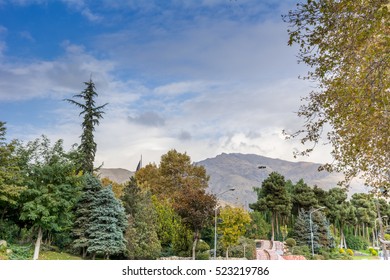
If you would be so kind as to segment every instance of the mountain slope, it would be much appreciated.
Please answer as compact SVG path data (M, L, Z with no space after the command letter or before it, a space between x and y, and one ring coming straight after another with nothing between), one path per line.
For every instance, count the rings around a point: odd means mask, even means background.
M252 154L226 154L224 153L214 158L207 159L196 163L205 167L210 176L209 191L217 194L232 187L236 188L234 192L228 192L222 195L221 199L244 206L257 200L256 194L253 190L253 187L260 187L262 182L271 172L275 171L283 175L287 181L289 179L294 183L303 178L305 182L311 186L317 185L319 187L326 190L336 186L338 182L342 179L342 175L335 173L329 173L325 171L319 172L318 170L319 164L307 162L291 162L283 160L270 158ZM351 185L350 194L357 192L366 192L364 186L355 180ZM265 166L265 169L259 169L258 166Z
M213 158L206 159L195 164L204 166L210 178L208 191L212 193L217 194L234 187L235 192L226 192L218 198L227 202L246 207L250 203L257 201L256 193L253 191L253 187L260 187L262 182L271 172L275 171L283 175L287 181L289 179L294 183L303 178L306 183L311 186L317 185L319 187L326 190L337 186L337 184L342 178L342 174L322 172L317 171L320 164L305 162L291 162L283 160L270 158L258 155L250 154L240 154L236 153L228 154L224 153ZM134 172L122 169L101 168L100 173L101 178L107 177L115 182L122 183L128 181L130 177L134 175ZM359 181L353 181L351 185L350 195L357 192L367 192L367 189ZM258 166L265 166L265 169L259 169Z

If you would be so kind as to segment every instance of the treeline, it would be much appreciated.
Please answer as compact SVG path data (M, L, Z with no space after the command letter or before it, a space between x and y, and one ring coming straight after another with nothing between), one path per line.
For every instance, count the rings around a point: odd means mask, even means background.
M383 222L386 231L387 222L390 215L390 204L383 198L377 198L367 193L355 193L348 199L347 190L339 187L332 188L327 191L316 186L312 187L307 185L303 179L294 184L290 180L286 180L282 175L274 171L262 183L261 188L254 188L258 196L257 202L250 205L251 209L261 212L264 218L271 226L270 239L284 240L289 237L295 239L298 245L311 247L311 236L310 215L312 221L313 239L315 254L333 248L339 248L364 249L368 246L378 246L379 224ZM389 239L390 235L385 231L385 238ZM382 220L378 220L378 211L381 216Z

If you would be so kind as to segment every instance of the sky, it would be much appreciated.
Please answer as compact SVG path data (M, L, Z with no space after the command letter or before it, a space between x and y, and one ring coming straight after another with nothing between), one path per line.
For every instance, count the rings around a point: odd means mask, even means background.
M281 15L294 7L296 1L283 0L35 0L0 0L0 121L7 122L7 139L16 138L26 142L46 134L53 142L63 138L66 148L80 141L82 118L77 107L64 101L85 89L85 82L93 79L98 94L97 105L108 103L104 116L94 134L97 144L96 165L103 163L104 167L134 170L141 156L144 164L151 162L159 163L160 157L171 149L188 154L194 162L226 153L239 153L254 154L294 161L309 161L323 163L330 160L329 146L319 146L310 157L294 159L292 151L305 149L298 140L287 140L281 131L295 132L303 126L304 120L297 117L296 113L302 103L301 98L307 96L314 86L298 78L309 70L297 62L297 48L288 46L287 24L283 22Z

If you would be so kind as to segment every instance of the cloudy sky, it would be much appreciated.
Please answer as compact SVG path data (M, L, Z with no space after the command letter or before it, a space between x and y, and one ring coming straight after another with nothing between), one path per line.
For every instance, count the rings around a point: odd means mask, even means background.
M109 103L104 117L96 131L97 152L96 163L104 162L104 167L118 167L134 170L142 154L144 162L159 162L161 155L174 148L181 152L187 152L194 162L226 152L251 153L293 161L293 149L303 149L298 141L285 141L282 130L293 131L298 130L304 121L295 116L303 97L309 93L313 86L297 78L308 70L296 61L297 48L287 46L287 26L280 17L296 5L294 0L54 0L0 0L0 121L7 121L8 139L17 138L27 142L45 134L53 140L64 139L67 146L79 142L81 129L78 109L63 100L81 92L85 87L84 83L92 77L98 94L97 104ZM329 159L327 147L320 146L310 158L298 158L306 161L323 162Z

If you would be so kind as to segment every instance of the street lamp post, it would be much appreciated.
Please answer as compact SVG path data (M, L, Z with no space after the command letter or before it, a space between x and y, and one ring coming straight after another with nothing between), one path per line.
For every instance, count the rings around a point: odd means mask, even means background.
M313 230L312 215L313 213L322 209L326 207L323 206L314 210L310 211L309 215L310 225L311 239L311 243L312 255L314 258L314 240L313 242L314 236Z
M217 205L215 208L215 225L214 232L215 230L214 237L214 261L216 258L217 241L217 211L219 207ZM221 195L225 193L230 191L234 191L235 189L236 188L231 188L227 190L226 190L215 195L216 197Z

